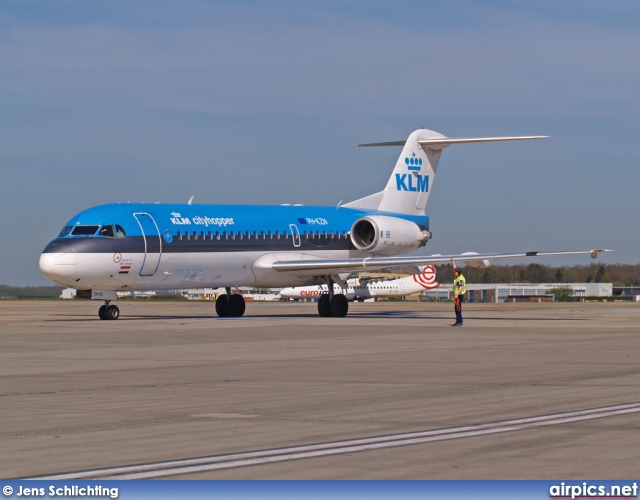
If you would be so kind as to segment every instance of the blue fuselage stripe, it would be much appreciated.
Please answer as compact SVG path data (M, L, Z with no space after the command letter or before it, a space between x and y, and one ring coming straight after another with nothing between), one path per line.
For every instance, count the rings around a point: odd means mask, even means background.
M145 239L140 226L144 227L147 249L151 252L150 246L157 248L162 244L162 253L195 252L231 252L254 251L302 251L314 249L339 250L350 250L354 248L348 236L354 222L367 215L386 215L412 221L422 229L428 230L428 217L358 210L340 207L296 206L198 205L131 204L113 204L94 207L77 214L68 222L66 226L89 225L118 225L124 229L127 237L76 237L69 234L55 239L45 248L44 253L62 253L69 251L84 253L122 252L145 253Z

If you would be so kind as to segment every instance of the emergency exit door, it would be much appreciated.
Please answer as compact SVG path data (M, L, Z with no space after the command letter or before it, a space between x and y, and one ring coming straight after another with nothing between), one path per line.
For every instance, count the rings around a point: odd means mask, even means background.
M300 234L298 228L295 224L291 224L289 225L292 238L294 248L295 247L300 247L301 245L301 239Z

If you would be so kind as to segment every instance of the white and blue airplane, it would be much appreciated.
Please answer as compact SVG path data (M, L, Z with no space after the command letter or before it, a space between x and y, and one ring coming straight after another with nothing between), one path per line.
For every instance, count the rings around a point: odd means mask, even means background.
M326 283L330 292L318 300L318 313L324 317L344 317L349 309L346 296L333 293L334 282L342 282L351 274L365 271L443 264L452 260L473 265L492 260L542 256L589 254L595 258L601 250L421 256L399 256L424 246L431 237L426 209L442 150L454 144L536 139L547 136L529 136L452 139L425 128L412 132L406 141L365 144L361 146L403 146L402 152L384 189L378 193L338 206L283 206L120 203L93 207L73 216L42 252L38 265L44 276L60 285L77 288L77 297L104 300L99 310L99 318L113 320L119 317L116 292L192 288L225 288L227 292L216 299L216 313L222 317L241 317L246 310L242 295L231 293L231 287L250 286L264 288L278 288Z
M344 294L349 302L381 298L398 298L428 290L440 287L440 283L436 282L436 266L423 266L421 272L403 278L393 279L375 279L367 280L356 278L352 278L341 284L334 283L334 294ZM280 290L280 297L287 299L318 299L322 296L330 294L327 284L298 287L288 287Z

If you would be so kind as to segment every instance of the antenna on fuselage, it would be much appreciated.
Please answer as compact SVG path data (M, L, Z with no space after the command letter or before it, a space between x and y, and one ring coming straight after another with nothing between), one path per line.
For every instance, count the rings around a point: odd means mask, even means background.
M195 195L192 195L187 204L190 205L192 205L192 203L195 197Z

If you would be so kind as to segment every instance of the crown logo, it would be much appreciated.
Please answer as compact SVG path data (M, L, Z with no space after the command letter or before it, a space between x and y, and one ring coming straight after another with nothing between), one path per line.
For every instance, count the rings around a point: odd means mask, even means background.
M409 170L414 171L419 171L423 161L421 158L417 158L415 153L416 152L412 153L411 157L407 157L405 158L405 162L408 167Z

